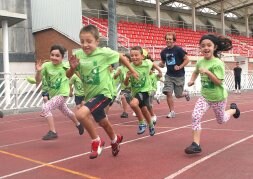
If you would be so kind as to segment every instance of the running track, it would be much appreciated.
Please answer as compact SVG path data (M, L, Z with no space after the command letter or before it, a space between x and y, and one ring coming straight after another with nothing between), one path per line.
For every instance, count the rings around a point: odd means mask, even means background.
M41 137L49 130L46 121L40 117L38 112L6 116L0 120L0 179L6 178L17 179L49 179L53 178L70 179L86 178L121 179L158 179L167 178L188 179L192 178L197 179L253 179L253 174L252 170L253 162L253 111L252 104L253 92L246 92L240 95L230 94L228 101L228 105L232 102L236 102L240 108L242 113L239 119L232 118L228 123L220 125L217 123L211 110L206 114L202 122L203 130L201 144L203 152L197 155L188 155L184 154L184 148L188 146L192 142L191 129L191 113L197 97L192 97L191 102L186 102L184 98L175 100L175 105L177 114L175 119L167 119L166 117L168 110L166 102L162 101L158 106L154 100L154 108L158 117L155 136L150 137L148 131L141 135L136 135L137 127L137 122L136 118L130 115L128 119L120 119L121 110L119 104L114 104L110 110L109 114L109 118L114 127L115 131L122 134L124 138L119 155L114 158L111 153L110 142L104 131L99 126L97 130L106 143L106 147L101 156L91 161L88 157L90 149L90 139L86 132L83 136L79 136L78 132L73 123L64 117L59 111L55 111L55 122L59 137L57 140L49 141L42 141Z

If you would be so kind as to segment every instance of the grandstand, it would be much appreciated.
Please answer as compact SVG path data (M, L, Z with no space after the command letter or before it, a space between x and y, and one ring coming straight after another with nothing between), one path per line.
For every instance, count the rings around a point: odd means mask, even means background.
M165 46L164 36L166 32L171 31L176 32L177 38L177 44L181 46L187 51L190 58L189 68L189 72L201 55L198 48L198 41L203 34L210 33L214 33L227 36L231 38L233 42L233 50L222 54L222 59L226 64L228 77L227 82L229 90L233 90L233 80L231 71L235 61L239 61L244 73L243 89L252 89L253 54L252 49L253 49L252 28L253 0L238 0L234 1L224 0L195 0L191 1L185 0L116 0L116 5L115 24L117 32L117 46L119 51L128 51L132 46L139 45L147 49L154 60L160 60L160 52ZM3 43L0 43L0 69L2 76L0 76L0 95L1 99L0 104L1 108L8 109L20 108L22 107L27 108L41 105L41 98L28 98L28 93L34 96L38 93L40 87L32 86L25 83L25 77L35 73L34 62L38 59L47 59L49 48L52 44L57 43L63 44L67 48L66 59L71 55L73 49L79 48L78 34L82 25L91 24L95 24L100 30L102 42L100 46L107 46L110 41L109 36L109 24L108 17L110 10L107 0L77 0L73 1L65 0L26 0L22 1L16 0L11 0L7 1L1 0L0 5L4 11L24 14L26 17L14 24L9 24L9 41L8 57L10 62L8 71L3 69L6 62L3 57ZM8 86L7 79L7 73L12 75L8 77L10 82L8 90L4 90L4 86ZM6 100L5 94L9 96L9 100L16 101L10 105ZM0 21L6 20L6 16L0 13ZM0 35L0 42L3 42L3 36ZM198 86L191 90L198 91ZM160 2L160 6L156 6L156 2ZM17 105L20 101L24 101L21 104ZM74 102L71 98L69 103Z

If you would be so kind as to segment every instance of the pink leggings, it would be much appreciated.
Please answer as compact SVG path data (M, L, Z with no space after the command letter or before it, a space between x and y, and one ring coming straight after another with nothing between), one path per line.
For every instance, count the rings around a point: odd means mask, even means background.
M222 101L218 102L211 102L207 101L204 97L200 97L197 101L194 108L192 115L192 129L195 130L201 130L201 120L203 116L211 106L215 114L217 122L220 124L227 122L230 118L230 117L225 111L226 104L227 100Z
M42 105L42 114L46 117L52 116L52 115L51 111L57 108L63 113L63 114L71 119L74 115L74 113L68 108L66 103L65 101L65 97L61 96L55 96L48 101Z

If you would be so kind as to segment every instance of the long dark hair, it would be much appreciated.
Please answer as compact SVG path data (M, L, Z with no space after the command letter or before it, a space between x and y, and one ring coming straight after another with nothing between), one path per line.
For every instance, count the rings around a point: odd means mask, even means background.
M200 44L203 40L208 39L212 41L217 47L214 52L214 56L217 57L221 56L219 54L223 51L227 51L231 49L232 49L232 41L230 39L223 36L218 36L211 34L205 34L207 35L203 35L200 40L199 43Z

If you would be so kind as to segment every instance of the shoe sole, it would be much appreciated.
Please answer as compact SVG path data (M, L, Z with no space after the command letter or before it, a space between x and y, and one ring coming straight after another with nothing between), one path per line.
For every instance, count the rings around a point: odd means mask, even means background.
M203 152L201 151L186 151L185 149L185 153L188 154L197 154Z

